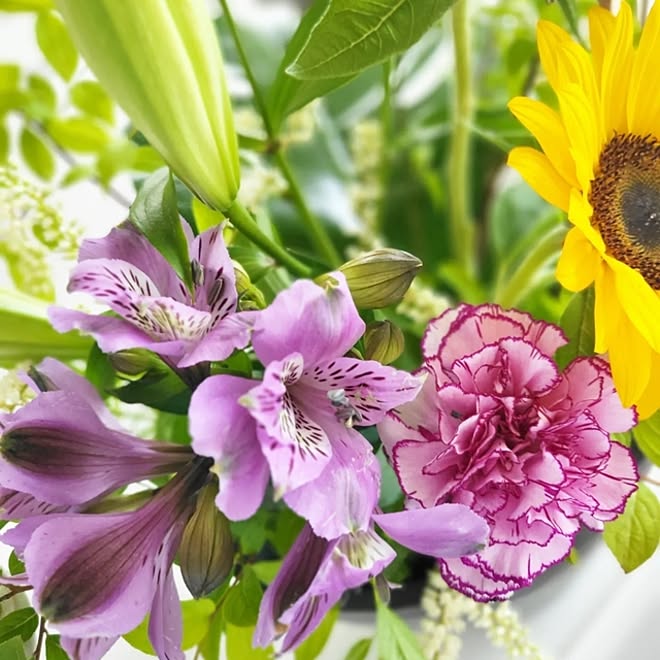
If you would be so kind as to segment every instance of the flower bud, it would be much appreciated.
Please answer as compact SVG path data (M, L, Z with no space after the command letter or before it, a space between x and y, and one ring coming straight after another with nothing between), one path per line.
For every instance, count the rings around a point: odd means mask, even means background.
M339 268L345 275L352 296L357 307L368 309L374 309L386 307L399 303L407 291L417 272L422 266L422 262L416 257L404 251L386 248L371 251L346 263Z
M108 359L115 371L123 375L134 377L142 375L154 365L160 362L158 358L152 353L145 349L128 349L108 354Z
M405 342L402 331L396 326L389 321L368 323L364 336L365 352L365 358L369 360L375 360L385 365L389 364L398 358L403 353Z
M253 284L247 272L239 262L233 261L236 288L239 298L239 306L241 310L247 310L264 309L266 306L266 302L262 292Z
M204 0L135 0L57 0L56 5L63 16L72 38L101 84L122 107L137 128L160 153L177 176L206 204L218 210L227 210L235 199L239 183L239 167L237 141L219 44Z
M201 598L216 589L229 575L232 569L235 549L228 519L216 508L215 499L218 491L217 482L214 481L206 485L199 494L195 511L185 528L179 549L179 561L184 581L194 598Z

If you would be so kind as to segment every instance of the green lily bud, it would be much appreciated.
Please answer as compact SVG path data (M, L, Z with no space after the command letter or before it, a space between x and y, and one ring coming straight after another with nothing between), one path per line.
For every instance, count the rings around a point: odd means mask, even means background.
M236 289L239 297L239 306L241 310L251 310L264 309L266 306L266 302L262 292L253 284L247 272L239 262L233 261L235 276Z
M138 129L160 153L177 176L206 204L218 210L227 210L235 199L239 184L238 147L219 45L204 0L56 0L56 6L62 14L73 40L101 84L122 107Z
M386 248L371 251L346 263L339 268L344 274L356 306L365 309L374 309L386 307L399 303L407 291L415 276L422 266L422 262L412 254L399 250Z
M402 353L404 349L405 343L404 335L400 329L389 321L368 323L364 336L365 352L365 358L371 360L375 360L383 364L389 364L398 358Z
M196 508L184 531L178 555L184 581L194 598L200 598L210 593L226 579L232 570L235 550L228 519L216 508L215 501L218 489L216 480L203 487L198 497Z

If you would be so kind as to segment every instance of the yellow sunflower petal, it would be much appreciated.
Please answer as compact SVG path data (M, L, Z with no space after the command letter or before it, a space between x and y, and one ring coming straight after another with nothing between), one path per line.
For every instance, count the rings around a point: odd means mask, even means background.
M576 84L567 83L563 88L556 90L561 113L571 146L571 152L575 161L577 178L583 191L588 191L594 175L594 170L597 165L602 143L599 127L600 123L594 119L593 110L583 88Z
M627 128L626 107L628 98L627 87L630 78L633 60L633 19L630 7L624 1L614 22L614 30L609 34L602 60L602 69L600 89L604 123L606 131L605 138L610 139L614 131L625 134Z
M643 136L649 134L660 136L660 78L660 3L656 2L651 10L641 36L638 48L634 58L631 74L627 108L628 131Z
M551 86L556 89L559 82L559 76L557 56L559 46L563 43L570 42L571 38L568 33L552 22L542 20L538 22L537 33L537 39L539 55L542 67Z
M591 205L585 195L576 189L572 189L570 194L568 216L569 221L581 230L584 235L600 254L605 254L605 244L599 232L592 226L591 221L593 210Z
M636 403L637 412L640 419L646 419L655 413L660 407L660 354L652 353L651 358L651 363L649 380L645 389L638 401Z
M569 150L569 143L565 128L558 113L539 101L524 97L516 97L509 102L508 107L520 122L535 136L541 147L557 171L568 183L572 187L578 187L575 171L575 164Z
M590 127L598 137L598 150L602 145L604 138L604 133L600 93L597 86L595 74L589 54L576 42L570 40L560 44L557 51L558 84L554 91L559 95L564 88L576 85L580 90L585 99L586 107L590 117ZM570 136L570 131L567 126L567 130Z
M590 285L598 274L601 258L599 253L585 237L579 228L573 227L566 236L556 271L556 276L559 282L567 289L575 292L580 291Z
M595 280L594 328L595 332L595 341L594 352L599 353L605 353L608 347L623 314L620 304L615 294L615 280L613 272L602 262Z
M610 11L599 7L592 7L589 11L589 33L592 57L592 63L596 77L597 82L600 86L601 73L605 50L608 42L615 28L615 18Z
M570 186L556 170L546 155L531 147L516 147L509 154L507 164L517 170L525 181L544 199L551 204L567 212L569 204Z
M607 264L614 274L616 283L616 294L621 303L626 315L639 332L655 351L660 353L660 298L644 279L640 273L614 258L604 255Z
M649 385L650 378L652 353L651 348L636 329L634 325L628 321L625 315L620 315L620 321L613 330L608 353L615 387L624 406L628 407L638 402Z

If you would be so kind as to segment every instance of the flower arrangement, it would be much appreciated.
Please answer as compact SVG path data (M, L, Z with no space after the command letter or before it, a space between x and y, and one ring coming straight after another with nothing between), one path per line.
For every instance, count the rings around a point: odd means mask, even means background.
M294 654L298 660L319 656L343 607L360 590L372 593L376 635L354 643L347 658L457 658L466 621L486 629L493 644L515 657L542 657L518 620L513 597L561 562L574 561L577 534L597 531L627 573L652 556L660 540L660 504L644 477L648 461L660 465L659 308L660 116L660 9L653 7L641 29L626 1L616 12L601 6L483 6L480 18L468 13L468 0L401 2L315 0L286 36L286 46L276 59L255 55L264 35L235 20L228 0L214 20L204 1L0 0L0 10L36 13L36 40L80 114L61 117L53 85L32 73L25 81L18 65L0 66L0 113L18 121L0 132L0 160L8 161L15 139L26 164L42 180L55 176L58 156L68 168L52 195L8 163L0 169L1 252L12 287L0 288L0 479L1 543L12 553L0 578L0 658L97 660L120 640L163 660L183 659L188 648L205 660ZM52 201L60 190L81 180L100 186L120 209L109 233L91 238ZM416 635L390 605L416 573L424 575L422 634ZM67 262L67 297L53 284L53 262ZM487 56L491 37L507 52L507 70ZM452 67L439 77L437 55L445 44L453 49ZM520 26L510 35L492 25L514 18ZM81 55L96 79L77 79ZM488 72L482 81L472 57Z

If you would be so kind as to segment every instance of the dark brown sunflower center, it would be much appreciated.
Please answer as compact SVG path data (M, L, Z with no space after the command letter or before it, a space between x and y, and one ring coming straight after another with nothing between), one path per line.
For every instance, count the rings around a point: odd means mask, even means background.
M597 174L592 183L589 200L593 208L592 224L598 229L611 256L639 271L653 289L660 289L660 142L652 136L643 137L630 134L621 134L613 137L601 152Z

